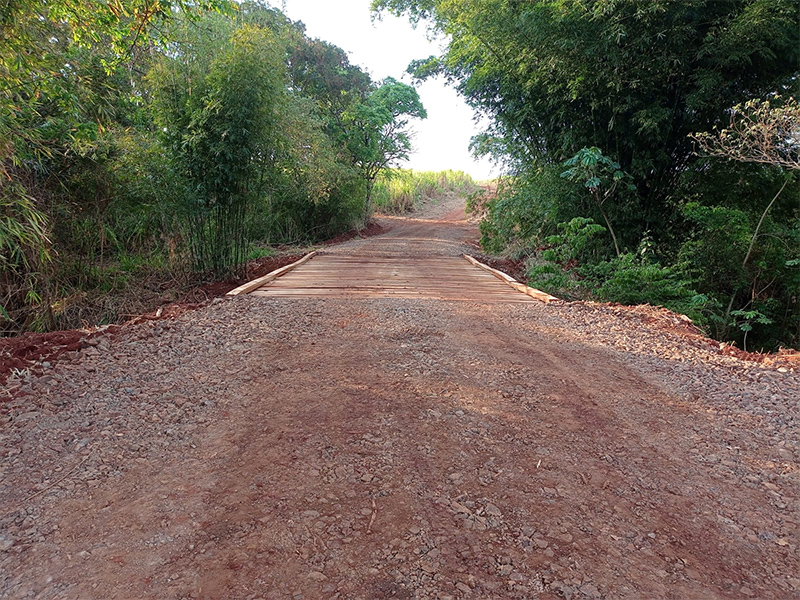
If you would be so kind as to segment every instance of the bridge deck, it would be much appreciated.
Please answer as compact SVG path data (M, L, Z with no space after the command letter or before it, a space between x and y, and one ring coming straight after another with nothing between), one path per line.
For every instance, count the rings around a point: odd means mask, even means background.
M280 277L254 290L251 294L266 297L322 297L329 298L352 297L370 298L389 297L481 302L532 302L532 298L509 287L492 275L461 258L449 257L425 258L370 257L333 255L316 255L312 259Z

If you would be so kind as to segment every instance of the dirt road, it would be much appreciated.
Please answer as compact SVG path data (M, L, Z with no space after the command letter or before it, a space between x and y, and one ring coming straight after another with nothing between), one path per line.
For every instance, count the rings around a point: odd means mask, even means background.
M431 299L261 298L244 296L219 302L171 321L145 322L51 367L45 377L8 381L17 399L3 405L0 444L0 598L84 599L453 598L795 598L800 596L798 434L799 374L722 355L715 344L681 331L685 324L655 311L570 304L451 302ZM441 208L438 220L391 220L389 233L327 249L337 255L458 256L477 232Z

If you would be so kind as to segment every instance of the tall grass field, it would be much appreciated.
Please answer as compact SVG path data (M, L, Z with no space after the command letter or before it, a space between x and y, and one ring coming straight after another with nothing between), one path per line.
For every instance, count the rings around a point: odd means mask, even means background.
M442 199L449 196L461 196L468 197L476 192L479 188L470 175L461 171L454 171L450 170L438 172L427 171L423 172L401 169L394 169L383 173L376 182L373 192L373 198L375 209L380 213L399 214L411 211L417 205L425 201Z

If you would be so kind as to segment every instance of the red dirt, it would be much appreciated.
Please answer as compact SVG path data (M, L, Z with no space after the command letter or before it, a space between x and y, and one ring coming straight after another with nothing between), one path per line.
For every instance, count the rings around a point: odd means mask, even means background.
M776 353L759 353L747 352L737 347L710 338L687 317L662 307L649 305L624 305L616 303L604 303L589 301L576 301L569 304L575 306L602 307L622 320L630 323L631 328L646 327L651 330L657 330L674 334L683 338L684 344L741 360L779 367L795 368L800 364L800 352L789 349L782 349Z
M53 363L64 353L78 351L86 346L86 340L99 335L111 335L119 331L120 325L89 329L56 331L47 333L27 333L20 336L0 338L0 384L4 384L15 369L22 370L34 367L40 373L41 369L34 366L38 363L45 362ZM127 321L123 326L131 325L147 321L173 318L202 307L214 298L223 296L233 289L246 282L265 275L300 259L304 253L289 253L259 258L248 262L246 277L222 282L210 282L199 285L180 296L178 300ZM376 222L372 222L364 228L359 230L355 229L338 235L322 243L325 246L337 244L359 237L369 237L385 233L390 228ZM0 397L0 402L9 399Z
M322 245L327 246L339 244L357 238L364 238L382 234L388 231L391 228L373 221L364 228L359 230L355 229L338 235L325 241Z
M576 301L571 304L588 306L607 307L618 316L634 321L637 326L643 325L664 331L668 331L686 337L687 341L709 348L722 355L734 357L738 359L777 366L796 367L800 362L800 351L789 349L782 349L776 353L759 353L747 352L735 346L709 338L702 330L695 326L689 318L662 307L647 305L626 305L610 302ZM491 256L476 252L473 256L478 260L513 277L518 281L527 282L525 261ZM472 245L479 249L477 242Z
M788 599L800 594L800 524L798 374L711 352L680 318L647 306L637 310L586 303L488 304L417 299L273 299L239 295L177 318L130 327L30 381L11 380L28 389L28 398L5 404L0 450L0 597L91 600L348 599L414 598L419 600ZM473 233L461 224L397 218L391 236L337 246L326 252L338 256L459 257Z
M23 370L31 366L37 361L44 362L44 361L53 362L66 352L74 352L84 348L86 339L99 334L76 330L69 331L59 331L48 333L27 333L21 336L0 339L0 383L4 383L10 374L15 370Z
M248 277L232 281L207 283L199 286L184 295L176 302L165 305L151 312L136 317L121 325L114 325L92 329L70 330L42 333L27 333L19 336L0 339L0 384L4 384L14 370L34 369L38 373L42 372L38 364L44 362L54 363L65 353L76 352L89 345L88 340L101 335L112 335L118 332L121 327L148 321L173 318L205 306L213 298L223 296L229 291L248 280L259 277L299 259L303 254L287 254L278 256L260 258L249 262L247 268ZM0 401L9 400L8 396Z
M509 275L520 282L527 282L526 269L524 260L513 260L509 258L503 258L490 256L480 253L473 255L476 259L493 268L501 271Z
M246 282L265 275L275 270L299 260L305 253L291 253L259 258L248 262L246 277L219 282L211 282L203 284L192 289L181 297L177 304L205 302L213 298L223 296L232 290Z

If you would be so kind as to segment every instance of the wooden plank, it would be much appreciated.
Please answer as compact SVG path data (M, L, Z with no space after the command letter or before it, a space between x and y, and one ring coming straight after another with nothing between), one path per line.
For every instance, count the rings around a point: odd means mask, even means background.
M469 271L469 266L465 264L461 265L455 265L451 263L440 264L432 263L421 263L417 265L408 265L368 263L355 263L346 265L324 261L315 261L311 263L303 270L309 270L320 271L334 267L346 271L355 271L366 266L393 271L398 270L406 271L411 270L416 270L422 268L433 268L452 271Z
M526 303L535 301L526 295L517 293L507 296L492 297L460 296L441 296L402 294L333 294L329 293L321 294L310 294L304 293L296 294L270 293L257 290L249 294L263 298L300 299L344 299L348 298L369 299L406 299L467 302L478 303Z
M559 299L535 288L532 288L519 282L507 274L486 265L480 262L468 255L464 254L465 258L474 265L492 274L511 287L531 297L546 303L559 300Z
M440 298L465 296L464 290L454 290L447 293L432 293L411 290L361 289L346 290L342 289L306 289L301 288L293 290L257 290L250 293L255 295L270 296L290 295L325 296L394 296L435 297ZM475 298L500 299L514 299L522 301L534 301L529 296L510 291L506 294L497 293L487 294L476 294L471 296Z
M384 272L371 269L367 276L373 278L406 278L410 277L417 278L433 279L441 277L466 278L471 278L477 280L493 280L492 276L487 273L479 271L476 268L473 273L466 271L444 271L428 269L420 273L405 270L401 272ZM293 273L293 277L348 277L352 278L361 277L365 277L363 273L352 272L339 270L335 266L325 271L298 271Z
M355 286L346 287L326 286L319 287L309 286L303 286L299 287L287 287L283 288L277 287L260 288L254 291L269 293L294 293L300 291L303 293L321 293L325 292L338 293L381 293L385 291L387 293L400 293L433 294L444 295L457 293L444 288L398 287L377 287ZM477 295L490 296L503 296L507 297L516 295L516 291L510 290L504 292L491 290L477 290L471 289L469 290Z
M227 293L227 296L234 296L248 293L275 279L301 265L317 254L314 250L297 261L275 270L264 276L251 281L244 284Z
M302 277L293 275L287 282L279 279L264 284L270 286L293 285L307 283L326 285L331 284L348 284L393 285L416 285L441 287L450 283L463 284L468 283L477 287L493 287L499 283L493 278L487 279L467 277L414 278L410 277L399 278L395 277L384 278L380 277L372 277L368 279L351 277Z
M497 286L501 289L487 289L475 290L469 286L426 287L406 286L391 287L383 286L312 286L302 285L304 286L274 287L262 287L251 293L293 293L297 292L322 293L328 291L346 293L354 292L359 293L369 293L386 291L388 293L404 292L413 293L459 294L463 295L466 290L482 295L490 295L517 296L517 292L511 289Z
M281 298L344 298L348 297L369 298L408 298L481 302L529 302L533 296L518 294L513 284L524 287L513 279L500 277L510 287L498 286L495 279L498 275L486 270L474 269L460 258L411 259L404 257L368 257L317 255L314 261L307 262L316 254L312 252L296 262L237 288L230 295L249 293L262 297ZM279 278L290 271L294 271L290 277Z
M440 295L452 295L459 294L463 295L464 290L460 290L443 288L435 289L431 288L427 289L423 289L410 287L398 288L374 287L362 287L340 288L328 287L314 288L308 287L286 288L270 288L261 288L250 293L271 294L283 294L306 293L312 294L329 293L355 294L366 293L380 293L393 294L400 293L420 295L422 294L433 293ZM479 295L492 296L517 297L516 293L510 290L506 292L484 291Z
M377 263L398 264L405 264L405 262L437 263L448 262L456 263L460 262L460 256L445 256L434 258L423 258L407 256L376 256L372 255L358 256L344 256L328 254L318 254L318 261L348 263L368 263L373 264Z
M466 282L462 281L460 282L453 282L453 285L440 285L430 284L426 285L406 284L394 285L371 282L351 283L343 284L335 282L327 282L323 283L313 282L293 282L294 284L269 285L258 288L261 291L292 289L304 288L307 289L419 289L430 290L471 289L480 292L517 293L507 287L495 285L493 286L473 286Z
M487 273L482 272L475 269L473 274L468 271L462 271L442 272L438 270L436 272L420 273L415 273L410 271L396 272L392 273L372 271L369 275L372 278L391 279L412 277L416 279L437 279L443 277L460 278L462 279L469 278L477 280L485 280L494 281L493 277ZM333 267L324 271L304 271L297 270L292 276L293 278L300 277L356 278L365 276L356 272L343 271Z

